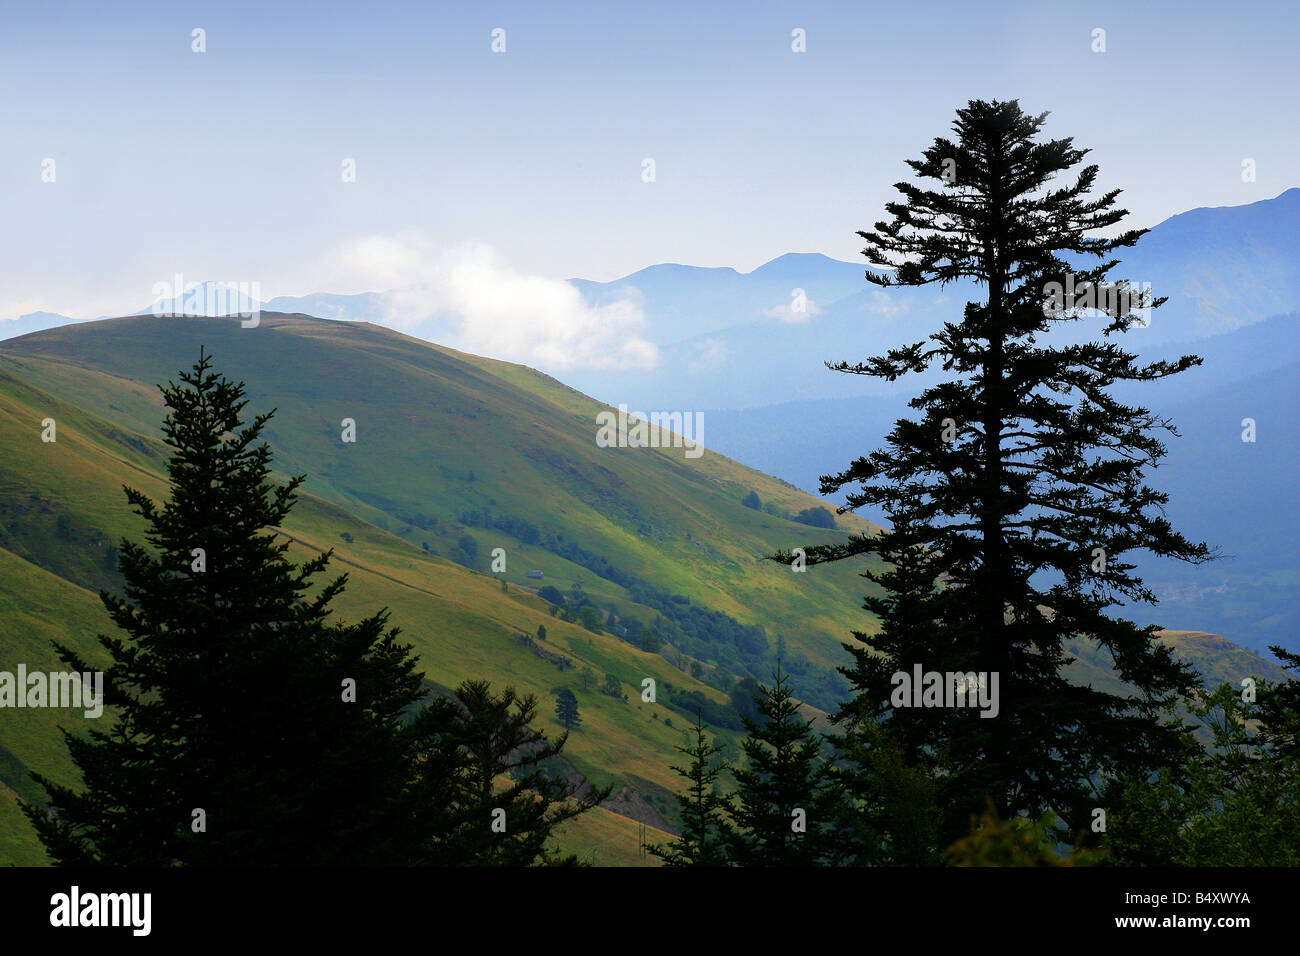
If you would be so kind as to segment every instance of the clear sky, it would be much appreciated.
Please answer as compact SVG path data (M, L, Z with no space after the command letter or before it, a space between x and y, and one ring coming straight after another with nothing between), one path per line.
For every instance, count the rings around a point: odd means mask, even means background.
M1019 98L1026 110L1052 110L1046 132L1091 147L1105 186L1121 186L1134 225L1150 225L1188 208L1268 199L1300 181L1298 10L1296 3L1016 3L687 3L417 2L7 3L0 18L0 318L41 309L82 316L133 311L151 302L152 285L181 272L189 280L259 281L264 298L315 291L352 292L402 284L449 255L480 257L523 279L613 278L663 260L750 269L787 251L816 251L854 261L862 245L853 232L878 220L907 159L951 126L954 110L971 98ZM505 53L491 51L493 29L505 29ZM1242 183L1241 163L1256 161L1256 182ZM206 53L192 52L194 28L205 30ZM806 52L791 51L795 28L806 32ZM1092 52L1096 28L1105 29L1105 53ZM356 182L342 182L346 159L356 163ZM655 161L655 182L643 182L644 159ZM43 182L46 159L54 159L54 182Z

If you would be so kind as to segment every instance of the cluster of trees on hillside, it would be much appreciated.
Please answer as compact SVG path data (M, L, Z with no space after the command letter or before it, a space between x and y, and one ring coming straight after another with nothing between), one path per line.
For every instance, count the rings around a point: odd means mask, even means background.
M706 721L698 717L687 744L677 748L685 762L672 768L684 780L677 799L682 831L676 839L646 849L672 866L808 867L813 866L1300 866L1300 681L1256 683L1256 700L1243 703L1239 690L1228 683L1192 702L1192 714L1213 739L1209 747L1188 735L1181 756L1154 776L1128 772L1111 776L1096 790L1097 811L1069 822L1050 807L1037 814L1000 812L987 793L983 810L971 813L969 796L945 778L963 769L950 759L946 740L936 740L934 764L912 761L889 721L861 711L822 734L802 717L779 664L771 685L757 684L740 762L725 760L722 739L709 737ZM1273 647L1286 669L1300 673L1300 656Z
M124 541L120 555L125 595L100 594L112 620L125 635L99 638L111 661L105 672L106 702L115 718L110 729L64 737L83 784L69 788L37 775L49 796L48 805L22 804L53 861L67 865L521 865L562 862L551 839L557 826L601 802L610 790L585 791L543 767L560 753L567 735L552 742L531 726L538 713L534 697L469 679L451 697L427 695L415 667L417 660L382 611L351 625L333 619L331 604L347 584L346 574L320 585L313 581L331 561L328 551L297 566L285 556L289 543L268 530L285 524L303 476L278 486L270 481L270 449L257 440L272 412L241 424L244 388L213 372L203 353L191 371L164 388L171 498L160 506L138 490L127 489L127 498L147 524L147 545ZM59 646L60 658L76 671L96 670L69 648Z

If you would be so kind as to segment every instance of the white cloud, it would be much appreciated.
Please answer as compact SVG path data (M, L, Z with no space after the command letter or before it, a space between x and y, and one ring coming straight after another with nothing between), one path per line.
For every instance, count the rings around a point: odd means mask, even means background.
M639 297L634 293L600 305L588 305L578 290L566 281L518 272L505 264L490 246L473 241L448 250L437 246L419 233L407 233L396 236L371 236L349 243L327 259L320 287L349 287L350 291L386 290L385 325L465 351L561 371L578 368L654 368L659 362L658 348L640 334L646 320Z
M906 306L895 302L884 291L877 289L872 292L871 301L865 306L866 311L888 317L892 317L907 311Z
M802 308L796 309L793 303L779 305L763 310L763 314L787 324L803 324L809 322L812 317L821 314L821 310L814 300L806 299L801 302Z
M689 364L689 371L696 372L716 368L726 361L728 354L725 340L716 338L707 338L700 343L700 350Z

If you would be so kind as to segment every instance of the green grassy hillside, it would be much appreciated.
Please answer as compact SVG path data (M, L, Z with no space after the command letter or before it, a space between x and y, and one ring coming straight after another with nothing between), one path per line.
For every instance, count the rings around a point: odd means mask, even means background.
M646 824L653 840L675 824L675 750L701 699L727 712L728 694L738 676L767 676L779 640L811 717L837 702L841 684L831 668L848 658L840 644L852 630L873 630L859 604L869 585L846 563L794 573L761 557L780 548L829 541L870 526L852 517L840 519L841 530L815 529L783 517L820 504L817 498L710 452L691 460L681 448L601 448L595 443L596 415L604 406L533 370L453 352L379 327L268 314L257 329L244 329L234 320L144 316L82 324L0 342L0 669L59 667L48 642L57 638L96 660L96 633L109 626L96 591L116 588L115 544L142 532L120 489L125 482L161 500L167 450L158 438L163 409L155 384L175 377L206 345L221 373L247 382L251 412L278 409L266 432L280 473L309 475L287 528L296 560L333 547L333 571L351 576L337 613L354 620L385 605L417 651L428 679L445 688L475 676L538 694L542 729L557 734L552 695L563 684L576 692L584 721L565 749L574 773L617 786L611 803L565 828L563 846L599 863L640 864L637 826ZM13 710L0 714L0 863L39 863L44 855L13 800L40 796L27 775L32 768L69 783L75 773L57 731L90 723L77 711ZM601 611L595 629L559 619L537 590L544 583L567 593L577 584ZM1187 643L1217 673L1265 673L1264 663L1226 641L1214 645ZM1110 679L1081 652L1080 680ZM615 674L627 701L600 693L606 674ZM641 703L641 681L655 679L659 702ZM491 573L489 552L505 549L507 571ZM46 417L57 422L57 442L40 440ZM339 438L345 417L356 422L356 443ZM720 743L734 749L737 729L719 726ZM751 490L776 514L741 504ZM664 644L636 637L636 625L665 637ZM478 544L474 561L461 544L467 534Z
M750 489L792 513L817 502L777 481L711 455L687 460L680 449L601 449L594 443L596 404L573 394L557 402L569 390L541 377L525 390L457 355L383 330L289 318L265 322L265 335L225 321L142 318L97 323L90 342L63 329L7 345L0 369L0 445L11 452L0 463L2 546L0 598L22 606L0 622L1 666L57 666L48 642L57 638L94 657L96 632L107 625L94 592L119 585L112 559L116 542L141 530L120 492L124 482L161 499L166 450L157 437L163 411L154 383L190 364L204 341L227 374L249 381L252 408L279 407L269 434L282 473L308 472L307 490L286 531L300 553L336 548L335 570L352 576L339 611L355 618L386 605L417 649L429 678L446 687L473 675L531 690L545 700L543 725L554 732L549 695L563 683L578 693L585 722L565 750L575 770L597 783L619 781L618 810L578 821L565 830L565 845L583 854L600 845L607 861L636 861L636 822L671 826L676 779L669 769L690 713L672 704L675 693L694 692L725 706L726 693L691 676L691 669L721 686L730 682L712 662L678 655L672 645L653 655L615 636L553 618L525 571L543 569L546 582L566 591L577 581L601 607L650 623L658 612L634 601L623 587L541 546L457 521L467 507L528 518L632 575L750 625L769 624L763 605L796 626L785 635L787 653L803 654L824 671L851 625L860 581L854 573L796 575L760 557L779 547L834 535L739 505ZM69 712L23 710L0 726L4 860L28 863L41 857L10 797L38 795L26 772L36 768L66 783L72 771L56 729L88 722ZM482 540L474 571L440 556L468 531ZM629 700L617 700L581 683L583 672L617 675ZM358 421L358 443L342 443L336 423L346 416ZM490 575L485 552L506 548L507 573ZM639 691L646 676L657 681L658 704L642 704ZM57 422L57 442L41 442L41 421ZM541 624L548 630L546 642L523 643ZM765 651L778 633L768 626ZM734 730L718 729L734 745Z
M740 500L751 490L789 514L820 503L780 481L710 453L688 460L680 448L600 448L595 443L597 403L533 371L469 357L371 325L330 322L299 316L264 315L258 329L243 329L232 320L148 316L92 323L27 336L2 344L0 361L28 382L145 436L157 436L162 406L151 384L171 378L207 345L222 372L249 383L250 408L279 408L267 433L281 470L310 475L309 491L410 542L446 554L466 531L478 539L484 554L497 545L508 550L508 580L525 583L524 572L535 567L563 591L577 579L603 605L621 598L621 588L554 554L492 530L465 527L458 516L469 509L524 519L596 553L622 571L767 631L771 642L781 633L789 650L824 666L841 659L840 638L862 623L857 608L864 583L854 569L833 567L796 574L761 557L780 547L831 540L838 535L744 507ZM342 419L356 420L356 444L340 441ZM864 521L840 519L844 528L865 529Z

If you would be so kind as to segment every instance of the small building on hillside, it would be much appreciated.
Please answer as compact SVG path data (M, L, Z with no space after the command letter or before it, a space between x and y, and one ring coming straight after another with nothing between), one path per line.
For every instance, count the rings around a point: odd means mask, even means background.
M543 571L534 569L526 572L525 577L532 579L542 579L544 576Z

